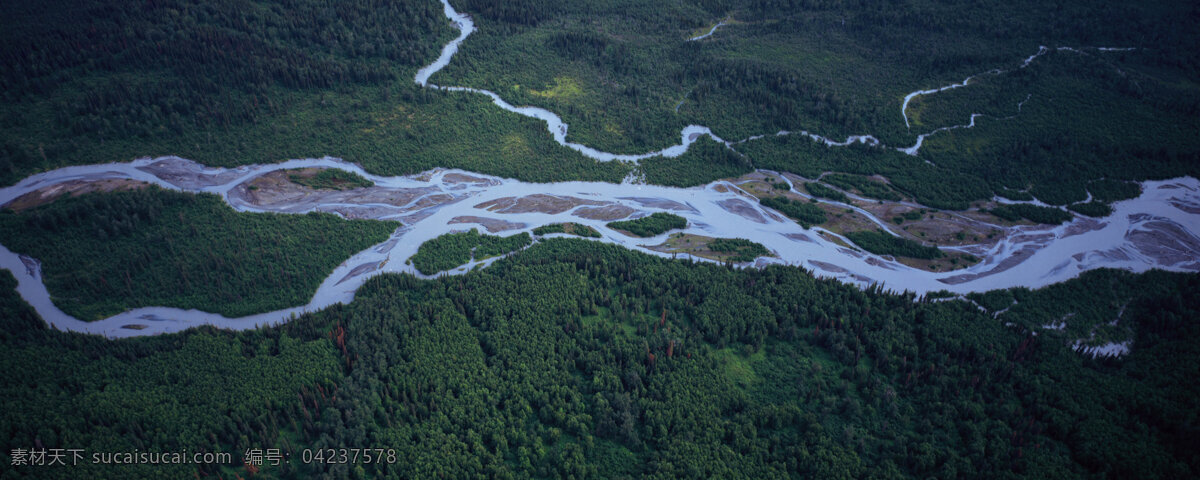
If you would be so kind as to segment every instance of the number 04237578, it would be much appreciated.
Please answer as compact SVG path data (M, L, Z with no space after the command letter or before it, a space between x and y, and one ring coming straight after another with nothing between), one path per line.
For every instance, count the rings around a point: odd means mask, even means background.
M301 461L305 463L350 464L361 464L384 463L393 464L397 462L397 454L394 449L386 448L326 448L324 449L302 449L301 454Z

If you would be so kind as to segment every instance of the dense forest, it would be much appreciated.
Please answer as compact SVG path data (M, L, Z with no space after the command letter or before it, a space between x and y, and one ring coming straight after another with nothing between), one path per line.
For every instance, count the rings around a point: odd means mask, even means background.
M849 197L841 191L834 189L826 185L816 182L806 182L802 185L806 191L813 196L845 203L849 203L850 201Z
M1102 202L1094 201L1084 203L1078 203L1072 204L1067 207L1070 210L1080 214L1092 217L1105 217L1112 213L1112 207L1109 205Z
M533 229L532 234L540 236L555 233L564 233L589 238L600 238L601 234L596 230L590 226L572 222L567 223L558 223L541 226Z
M869 252L881 255L890 255L921 259L935 259L944 256L943 252L935 246L927 246L913 240L896 236L879 230L873 231L858 231L844 233L845 237L860 247Z
M2 478L128 478L223 478L250 477L242 465L243 450L260 444L263 432L289 431L312 419L311 398L336 388L344 374L344 359L326 335L329 327L304 320L280 327L235 334L206 327L179 334L115 341L92 335L64 333L49 328L13 290L17 282L8 271L0 271L0 341L5 352L0 355L0 367L23 372L0 379L0 429L4 434ZM228 452L238 461L225 467L185 465L90 465L90 454L102 452L167 451ZM89 453L78 466L14 466L12 450L40 448L80 448ZM293 436L289 446L315 445L316 438ZM300 398L310 401L307 411L300 403Z
M687 220L677 215L663 212L657 212L648 216L632 220L611 222L607 224L608 227L617 230L625 231L634 236L641 237L652 237L674 229L682 229L687 227Z
M310 175L289 173L288 177L292 182L315 189L338 190L372 187L374 183L358 174L337 169L327 168Z
M694 143L687 152L677 158L654 157L640 161L638 167L646 182L651 184L686 187L708 184L719 179L736 177L753 171L753 167L749 160L732 149L705 136Z
M1042 224L1060 224L1073 219L1070 213L1057 208L1028 204L1003 204L991 209L986 210L991 214L1008 221L1018 221L1023 219ZM1104 208L1108 208L1107 205L1101 204Z
M524 233L503 237L482 234L473 229L468 231L444 234L421 244L416 254L410 259L415 268L424 275L432 275L467 263L472 260L482 260L492 257L509 253L529 245L533 241L529 233Z
M828 219L824 211L817 206L814 200L807 202L791 199L782 196L770 197L763 196L759 201L763 206L777 210L791 218L801 225L806 228L824 223Z
M204 328L173 335L115 341L48 330L14 294L12 277L0 274L0 366L16 374L0 377L0 430L5 432L0 458L20 447L213 451L233 452L236 465L12 467L3 476L53 478L252 477L240 460L246 448L280 448L292 453L292 463L257 467L253 478L477 477L830 478L1188 478L1200 471L1197 451L1200 339L1200 275L1095 271L1043 290L1013 290L991 295L988 313L963 300L931 301L819 279L796 267L741 269L658 258L595 242L551 238L476 272L431 280L388 274L369 280L352 303L303 316L281 327L233 333ZM396 463L323 464L294 461L301 449L331 446L395 448ZM1132 339L1132 351L1121 358L1095 357L1071 349L1072 339L1115 320L1115 340ZM1063 318L1062 330L1042 327Z
M307 304L323 279L351 255L387 239L399 224L393 221L345 220L327 212L302 215L236 212L215 195L181 193L152 186L145 189L67 197L21 213L0 209L0 243L13 251L40 260L45 284L56 305L66 313L88 322L140 306L164 306L211 311L231 318Z
M718 238L708 243L706 247L712 251L731 255L730 260L737 262L747 262L754 261L757 257L770 255L771 253L767 248L760 244L746 239L738 238Z

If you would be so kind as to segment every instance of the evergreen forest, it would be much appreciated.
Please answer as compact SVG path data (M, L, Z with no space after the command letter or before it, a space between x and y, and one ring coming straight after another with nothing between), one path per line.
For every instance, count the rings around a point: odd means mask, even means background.
M548 239L475 273L429 280L391 274L370 279L353 302L303 316L280 327L232 333L205 327L178 334L115 341L51 330L12 292L12 276L0 277L2 364L0 427L5 433L0 458L33 445L106 451L128 449L244 452L247 448L278 448L292 452L334 446L395 449L395 463L292 463L255 467L254 478L478 477L827 478L1194 478L1200 463L1196 450L1197 372L1200 298L1196 275L1098 270L1044 290L997 291L980 307L964 300L934 301L822 280L795 266L743 269L659 258L585 240ZM5 471L5 478L143 478L152 477L251 478L247 465L88 466L14 468ZM1124 357L1092 356L1071 348L1072 335L1105 325L1119 319L1105 338L1132 340L1133 351ZM1067 317L1065 330L1046 329L1040 322Z
M304 215L236 212L215 195L183 193L152 187L132 191L88 194L64 198L19 214L7 209L0 210L0 242L12 251L40 260L43 279L55 305L68 314L85 321L96 320L140 306L163 306L210 311L232 318L307 304L322 280L351 255L386 240L400 224L367 220L343 220L332 214L315 212Z
M687 227L687 220L677 215L663 212L657 212L645 217L632 220L611 222L606 225L610 228L623 231L638 237L653 237L674 229L682 229Z
M424 275L432 275L467 263L472 260L478 261L499 255L506 254L529 245L533 241L529 233L525 233L504 237L481 234L476 230L470 230L465 232L447 233L421 244L411 261L415 268Z
M892 255L920 259L934 259L944 256L943 252L934 246L926 246L913 240L892 235L879 230L873 231L864 231L846 232L845 237L869 252L882 255Z
M760 198L760 203L764 206L777 210L791 218L806 228L823 223L827 220L825 212L816 205L815 200L807 202L791 199L781 196L775 197L766 197Z

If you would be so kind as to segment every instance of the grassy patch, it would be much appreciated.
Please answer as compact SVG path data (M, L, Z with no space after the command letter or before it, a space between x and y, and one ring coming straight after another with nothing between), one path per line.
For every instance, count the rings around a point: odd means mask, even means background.
M761 381L753 366L756 361L760 361L765 358L765 350L759 349L753 354L749 356L744 355L731 347L726 347L713 352L713 357L721 367L723 373L732 383L743 388L749 388Z
M570 101L583 96L584 92L580 86L578 80L570 77L559 77L555 77L553 86L540 91L536 90L530 90L530 94L544 98L561 99L559 100Z

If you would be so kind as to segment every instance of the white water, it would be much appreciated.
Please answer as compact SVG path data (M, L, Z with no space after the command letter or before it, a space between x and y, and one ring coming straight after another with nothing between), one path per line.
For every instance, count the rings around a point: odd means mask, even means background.
M175 157L121 163L69 167L35 175L0 191L0 203L53 184L75 179L132 178L179 190L217 193L237 210L301 213L313 210L341 212L372 218L409 218L388 241L353 255L324 280L308 305L234 319L204 312L161 307L140 308L96 322L82 322L67 315L54 306L37 270L28 268L17 254L0 248L0 267L11 270L18 280L18 292L55 328L119 337L175 332L203 323L238 330L285 322L297 314L351 301L357 288L369 277L385 272L417 273L406 261L421 243L445 233L473 228L472 224L452 224L449 220L461 216L476 216L526 224L522 228L502 233L508 235L549 223L570 221L590 225L602 233L603 241L657 256L672 256L646 248L663 242L668 234L646 239L628 237L607 228L605 222L576 216L582 205L557 213L498 213L475 206L494 199L540 194L571 197L629 207L642 214L669 210L688 219L687 233L718 237L740 237L762 243L778 257L758 260L759 265L777 263L805 266L820 275L863 286L876 282L889 289L923 293L943 289L961 293L1019 286L1037 287L1073 278L1083 270L1106 267L1143 271L1154 267L1186 272L1200 270L1200 250L1187 250L1187 241L1199 245L1200 217L1172 205L1200 204L1200 181L1190 178L1145 183L1142 197L1113 205L1115 212L1094 230L1075 233L1088 219L1053 228L1016 227L1007 232L1006 238L979 255L985 260L967 269L950 272L929 272L910 268L886 258L846 249L781 216L745 199L745 194L726 189L727 181L686 189L656 186L577 182L533 184L454 170L436 170L419 176L381 177L331 157L225 169L210 169ZM375 201L361 203L342 197L327 202L306 197L303 204L250 205L238 194L237 185L280 168L325 167L352 171L373 181L383 193L419 190L422 194L406 206L382 205ZM1182 243L1139 244L1136 237L1171 223L1187 233ZM758 213L745 217L726 209L720 203L739 198ZM486 181L465 184L446 179L447 173L469 174ZM986 274L1006 260L1013 261L1022 255L1029 258L1004 271ZM438 194L443 199L415 207L421 199L430 200ZM964 274L976 276L956 283L945 283ZM1173 255L1159 254L1165 244ZM122 328L135 324L142 329Z

